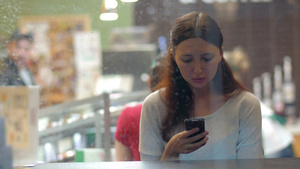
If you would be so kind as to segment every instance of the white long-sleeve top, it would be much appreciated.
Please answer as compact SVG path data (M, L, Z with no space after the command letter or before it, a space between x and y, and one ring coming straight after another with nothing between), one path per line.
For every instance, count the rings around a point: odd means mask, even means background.
M209 115L200 117L205 118L205 128L209 133L209 139L206 145L191 153L187 154L180 154L180 160L200 160L223 159L235 159L258 158L263 158L263 153L261 135L261 123L262 119L261 114L260 104L257 98L249 92L244 91L230 97L225 104L215 112ZM151 94L145 99L142 110L140 125L140 137L139 152L140 150L142 160L160 160L167 143L161 138L161 124L166 112L166 106L161 94L160 90ZM177 126L174 132L172 135L185 130L183 122L181 125Z

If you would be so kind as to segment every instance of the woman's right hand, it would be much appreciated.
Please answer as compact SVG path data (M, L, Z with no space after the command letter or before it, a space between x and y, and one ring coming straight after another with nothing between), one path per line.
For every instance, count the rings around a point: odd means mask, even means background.
M181 132L173 136L169 141L166 146L163 154L161 158L161 161L175 160L178 160L180 154L185 154L190 153L198 149L206 144L208 139L208 131L204 131L204 132L193 137L188 137L191 135L199 131L199 128L193 128L193 129L186 131ZM192 143L196 141L201 139L204 138L204 139L198 142L194 143Z

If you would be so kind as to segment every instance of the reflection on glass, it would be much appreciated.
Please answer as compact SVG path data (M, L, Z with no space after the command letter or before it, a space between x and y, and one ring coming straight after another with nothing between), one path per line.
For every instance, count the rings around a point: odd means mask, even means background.
M298 76L300 69L298 56L300 56L300 32L300 2L296 0L283 1L275 0L151 0L90 0L86 1L76 0L69 1L65 0L54 0L50 1L42 0L0 0L1 7L0 14L0 60L8 57L8 50L7 46L13 32L17 29L25 28L33 32L34 38L34 50L27 64L33 72L36 83L40 86L39 137L39 161L46 162L67 161L58 150L64 150L63 154L74 149L78 145L72 142L71 148L66 150L63 144L58 144L59 140L72 137L75 133L81 133L84 147L99 150L104 153L104 119L103 98L98 95L109 92L111 99L111 127L111 160L114 160L114 135L116 122L125 103L142 101L149 92L147 85L147 73L153 59L168 46L171 26L177 17L185 13L193 11L202 11L209 14L219 22L225 37L224 51L233 51L236 46L241 46L248 55L250 67L239 79L262 100L263 84L260 78L263 73L277 74L276 77L282 76L284 91L276 87L277 82L271 81L272 88L270 97L281 104L272 104L271 110L275 109L274 113L282 122L286 122L286 114L290 114L294 118L287 127L295 137L293 147L300 147L296 139L300 137L300 131L297 127L299 116L299 98L300 92L297 88L300 84ZM0 79L2 75L4 63L0 61ZM55 108L61 104L67 105L70 109ZM300 156L299 148L294 148L296 156ZM105 19L105 15L113 14L113 18ZM114 102L115 96L120 94L119 100ZM275 69L275 65L281 65L281 70ZM139 96L135 92L145 92ZM74 103L78 104L76 108L72 107ZM74 157L67 160L75 161ZM290 56L286 60L284 56ZM2 96L0 102L4 101ZM95 88L99 84L98 90ZM101 116L98 120L97 115ZM96 118L99 122L95 123Z

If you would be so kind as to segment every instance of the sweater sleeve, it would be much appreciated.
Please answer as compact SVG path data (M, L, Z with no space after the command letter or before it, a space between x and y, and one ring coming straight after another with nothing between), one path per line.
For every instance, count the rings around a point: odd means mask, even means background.
M237 159L254 158L263 158L262 140L261 138L262 134L261 129L262 131L262 120L261 113L260 104L258 100L255 96L250 93L245 94L241 100L240 114L239 116L240 120L239 121L239 135L237 145Z
M160 160L162 154L164 150L164 142L161 136L160 132L161 114L160 115L161 110L158 106L162 103L159 103L159 93L157 92L153 92L155 93L150 94L145 100L143 104L140 123L140 140L139 149L141 156L141 160L144 161Z

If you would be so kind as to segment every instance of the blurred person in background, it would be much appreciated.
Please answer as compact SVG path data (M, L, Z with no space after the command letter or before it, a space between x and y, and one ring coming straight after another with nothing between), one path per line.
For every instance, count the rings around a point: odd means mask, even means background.
M122 111L118 119L116 132L115 135L116 161L140 161L140 154L138 149L139 145L139 134L140 118L142 106L142 102L134 105L127 104ZM161 55L154 60L151 68L148 73L149 76L148 81L148 85L153 93L154 92L154 88L157 84L160 79L159 74L161 70L161 61L165 58Z
M21 30L16 30L12 35L10 40L7 46L7 57L1 58L0 65L0 85L3 86L24 86L35 85L35 83L33 75L31 71L29 70L28 65L33 49L33 36L28 30L24 29L19 29Z

